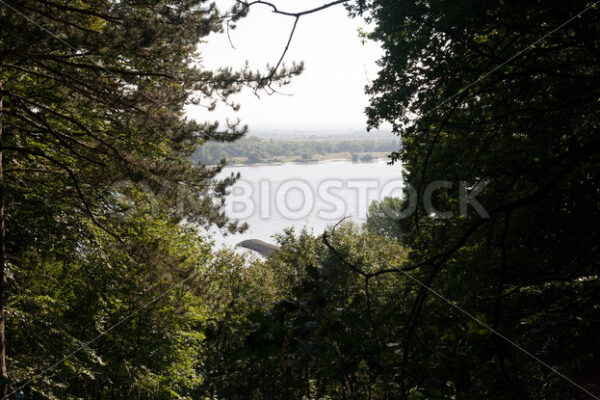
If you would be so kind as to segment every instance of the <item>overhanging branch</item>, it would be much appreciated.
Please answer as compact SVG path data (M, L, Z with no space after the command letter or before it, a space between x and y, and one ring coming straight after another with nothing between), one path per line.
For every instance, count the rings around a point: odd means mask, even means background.
M294 35L296 28L301 17L307 15L315 13L337 5L349 2L349 0L338 0L330 2L314 8L297 12L291 12L279 10L277 6L273 3L260 0L257 0L249 2L241 0L236 0L236 2L242 6L244 10L248 10L252 5L261 5L268 6L272 11L274 13L294 18L293 25L284 49L278 61L268 76L263 79L263 82L266 83L266 87L270 88L270 85L274 77L282 63L288 50ZM231 40L229 37L229 20L227 23L227 29L228 37L232 46Z

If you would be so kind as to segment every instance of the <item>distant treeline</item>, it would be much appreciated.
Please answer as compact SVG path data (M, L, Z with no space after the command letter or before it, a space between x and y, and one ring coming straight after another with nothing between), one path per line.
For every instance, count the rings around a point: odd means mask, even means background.
M199 147L192 157L194 161L209 165L218 163L221 159L234 160L238 162L253 163L300 160L305 161L312 160L315 156L338 153L349 153L354 161L362 160L367 161L373 158L370 153L388 153L398 150L400 145L399 140L395 139L387 140L354 140L350 139L334 140L266 140L255 137L247 137L231 143L217 143L209 142Z

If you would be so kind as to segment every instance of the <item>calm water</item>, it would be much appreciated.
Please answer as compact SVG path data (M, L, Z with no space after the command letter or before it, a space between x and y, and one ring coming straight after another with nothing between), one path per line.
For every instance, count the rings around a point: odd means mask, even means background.
M213 231L213 236L218 244L234 245L245 239L258 239L273 243L272 235L280 232L287 227L293 227L298 231L305 227L311 229L316 233L321 233L327 226L335 223L345 216L349 216L356 222L362 222L366 217L368 206L372 201L389 195L400 196L402 181L400 165L388 166L385 160L380 160L370 163L353 163L349 161L332 161L312 164L292 163L278 165L231 167L223 171L221 177L236 172L241 172L241 178L232 189L232 193L228 196L226 205L228 215L250 225L246 233L226 236Z

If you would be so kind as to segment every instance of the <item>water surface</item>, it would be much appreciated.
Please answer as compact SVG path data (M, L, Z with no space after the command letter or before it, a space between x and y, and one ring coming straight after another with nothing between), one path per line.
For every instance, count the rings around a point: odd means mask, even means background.
M291 163L276 165L227 167L221 172L220 178L236 172L241 172L241 179L233 186L226 203L228 215L249 224L249 229L242 234L224 236L218 232L212 234L218 244L235 245L245 239L258 239L274 243L272 235L280 232L287 227L293 227L298 231L305 227L319 233L346 216L359 223L365 221L368 205L373 201L387 195L399 196L402 184L401 167L397 165L389 166L384 159L369 163L354 163L350 161L331 161L316 163Z

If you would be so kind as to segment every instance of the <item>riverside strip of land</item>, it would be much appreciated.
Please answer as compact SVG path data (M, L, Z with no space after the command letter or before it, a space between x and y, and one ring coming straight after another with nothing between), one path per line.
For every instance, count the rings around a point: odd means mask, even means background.
M217 164L221 159L226 159L229 165L241 165L272 164L292 162L314 162L332 160L351 160L357 162L367 162L382 158L399 149L400 145L397 139L356 139L334 138L327 140L304 140L300 139L288 140L263 139L256 137L248 137L232 143L218 143L210 142L198 148L193 157L193 161L207 165Z

